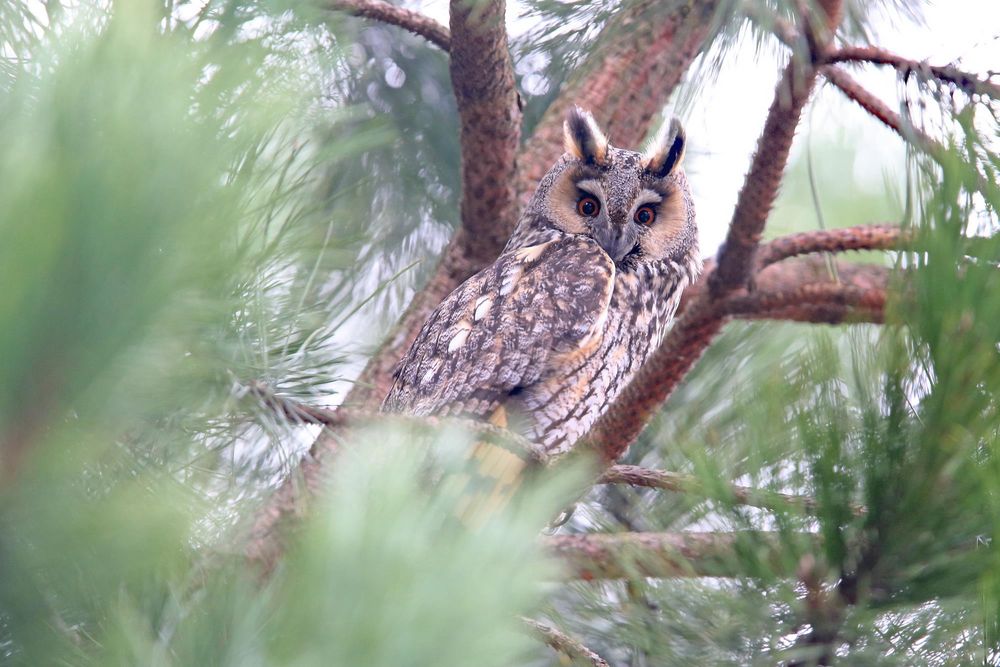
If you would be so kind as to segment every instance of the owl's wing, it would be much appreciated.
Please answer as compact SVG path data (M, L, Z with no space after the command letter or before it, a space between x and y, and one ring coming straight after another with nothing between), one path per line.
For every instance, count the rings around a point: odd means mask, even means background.
M590 344L596 344L609 307L615 276L615 265L593 240L579 236L568 237L506 252L496 262L462 284L433 312L396 370L395 382L383 404L383 410L424 415L491 417L509 396L547 376L549 372Z

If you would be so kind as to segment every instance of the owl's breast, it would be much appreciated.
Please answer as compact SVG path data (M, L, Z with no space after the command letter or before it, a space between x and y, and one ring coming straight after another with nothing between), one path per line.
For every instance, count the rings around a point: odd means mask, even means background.
M606 317L594 335L577 348L555 357L545 377L519 395L517 410L528 417L529 427L525 435L542 446L550 455L563 453L588 431L611 404L660 342L676 308L683 281L679 276L658 276L642 271L618 274Z

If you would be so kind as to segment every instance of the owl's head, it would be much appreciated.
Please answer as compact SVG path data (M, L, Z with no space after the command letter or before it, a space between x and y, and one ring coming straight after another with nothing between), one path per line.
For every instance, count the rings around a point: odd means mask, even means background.
M622 149L612 146L591 115L578 108L572 108L564 124L565 153L546 175L524 213L535 228L540 224L566 233L591 236L621 268L668 259L684 265L697 253L697 235L693 203L681 164L685 149L685 134L678 120L671 120L642 153Z

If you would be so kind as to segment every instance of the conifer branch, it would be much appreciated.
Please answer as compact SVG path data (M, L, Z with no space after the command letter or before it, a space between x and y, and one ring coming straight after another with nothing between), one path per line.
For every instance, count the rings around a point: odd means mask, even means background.
M803 72L802 66L793 55L780 80L749 171L739 195L727 236L718 254L718 264L708 283L712 298L720 298L730 291L744 286L750 278L756 249L777 194L800 115L811 93L815 76L811 72Z
M461 152L462 196L460 204L465 256L476 265L485 265L495 258L519 215L514 188L517 154L520 143L521 111L507 39L504 0L485 0L477 2L450 0L451 47L449 63L452 87L457 101Z
M799 119L814 87L817 71L812 61L821 58L840 20L842 9L841 0L827 0L820 3L823 15L819 21L804 9L802 18L807 27L806 36L810 44L812 59L807 63L798 53L793 52L778 84L749 171L739 194L725 242L719 251L718 264L708 283L712 298L718 298L747 284L753 269L754 255L766 222L777 195Z
M755 256L760 238L777 194L801 112L809 98L818 72L814 63L822 58L842 16L842 0L819 0L821 16L816 17L802 9L802 17L810 47L810 62L793 53L778 85L749 171L739 194L727 237L719 253L716 268L706 276L707 291L703 291L675 323L663 342L599 421L587 438L588 442L615 443L609 448L603 443L601 449L607 461L614 461L641 431L652 415L686 374L721 329L726 318L737 313L726 310L739 305L758 309L763 303L752 306L750 297L739 297L728 304L724 303L729 294L748 285L755 266ZM786 303L771 312L790 318L831 322L839 321L852 309L848 303L834 303L844 294L822 303ZM743 314L760 314L761 310L751 310ZM881 314L867 313L880 320Z
M779 238L761 247L757 257L758 270L782 260L799 255L822 252L836 252L870 250L886 250L899 248L904 236L900 227L896 225L862 225L852 227L824 230L817 230L794 234Z
M913 74L925 80L936 80L943 83L954 85L969 95L981 95L1000 100L1000 85L949 65L937 66L904 57L877 46L845 46L826 53L824 59L826 64L856 62L894 67L904 79Z
M521 618L522 622L548 645L561 655L566 655L570 660L586 662L596 667L610 667L608 663L596 653L577 640L557 629L529 618Z
M254 381L247 388L248 393L276 414L294 423L319 425L334 429L356 426L368 427L373 425L396 426L428 432L442 429L450 425L480 437L503 441L511 445L528 459L537 464L548 463L548 456L538 446L512 431L496 425L478 420L452 417L419 416L402 413L390 413L344 408L331 409L314 406L275 394L264 382Z
M704 495L707 491L704 482L692 475L662 470L650 469L632 465L615 465L607 469L597 480L596 484L613 484L620 483L649 488L654 488L688 494ZM818 505L816 499L806 496L782 493L737 485L726 485L718 489L734 503L763 509L778 510L797 509L810 514L814 513ZM857 516L864 515L865 509L858 505L852 507L852 512Z
M451 37L448 28L434 20L417 12L406 9L381 0L327 0L324 7L334 10L342 11L357 16L396 26L422 37L447 52L450 48Z
M746 557L749 550L764 565L770 576L792 576L795 572L795 562L790 556L789 535L776 532L741 532L606 533L550 536L543 538L544 547L568 566L568 577L585 580L628 579L640 577L675 578L702 577L748 577ZM814 548L820 541L815 534L800 534L803 547Z
M756 289L762 291L780 291L791 286L828 283L831 281L829 266L823 258L817 255L794 257L763 267L753 278L753 283ZM879 265L838 261L835 266L839 284L867 289L887 287L889 278L889 268ZM678 317L700 300L707 289L704 278L689 287L683 294L677 313ZM705 262L704 276L714 270L714 261L710 260ZM767 252L767 245L761 247L761 253Z

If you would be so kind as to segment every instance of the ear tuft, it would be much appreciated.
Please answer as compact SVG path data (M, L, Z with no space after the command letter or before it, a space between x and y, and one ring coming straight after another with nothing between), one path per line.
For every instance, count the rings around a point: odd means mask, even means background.
M686 138L684 130L678 119L674 117L669 124L664 124L657 136L649 145L643 154L642 165L647 171L660 178L665 177L677 169L683 160L686 144Z
M564 124L564 138L565 150L578 159L592 163L603 164L607 159L608 140L590 113L574 105L570 111Z

